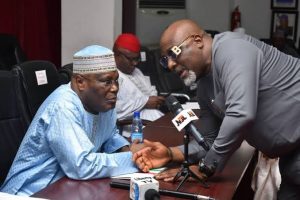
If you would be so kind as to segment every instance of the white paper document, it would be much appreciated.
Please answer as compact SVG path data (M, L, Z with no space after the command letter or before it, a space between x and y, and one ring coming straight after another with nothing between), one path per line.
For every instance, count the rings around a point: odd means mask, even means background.
M199 102L187 102L184 104L182 104L183 109L200 109L200 107L198 103Z
M129 180L133 177L138 178L148 177L152 177L156 174L165 170L167 168L163 167L161 168L156 168L149 170L149 173L133 173L125 174L117 176L114 176L110 178L118 179L122 179Z

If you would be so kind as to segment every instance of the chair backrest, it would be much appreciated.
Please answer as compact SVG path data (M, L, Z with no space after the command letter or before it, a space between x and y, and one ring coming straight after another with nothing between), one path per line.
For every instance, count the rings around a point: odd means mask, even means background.
M215 30L205 30L206 33L210 34L213 39L214 37L214 36L220 33L219 31Z
M65 84L70 82L71 80L73 69L73 63L69 63L63 66L58 70L59 76L59 77L61 84Z
M17 151L22 140L30 123L30 118L25 106L21 94L20 96L19 80L17 76L10 71L0 70L0 92L1 96L0 101L0 187L3 182L9 170Z
M24 93L25 98L31 117L33 118L38 109L43 102L60 84L59 76L56 68L54 64L50 62L46 61L38 60L33 61L27 61L18 65L14 66L12 70L20 77L21 82Z
M145 76L149 76L150 78L151 84L156 86L157 87L160 85L159 82L158 73L157 75L156 65L154 57L153 52L146 47L142 45L141 50L141 61L137 66L137 68L139 68ZM157 88L158 91L162 88Z
M19 64L25 61L26 60L26 56L21 47L20 46L19 42L15 36L8 34L0 34L0 69L5 70L10 70L13 65Z

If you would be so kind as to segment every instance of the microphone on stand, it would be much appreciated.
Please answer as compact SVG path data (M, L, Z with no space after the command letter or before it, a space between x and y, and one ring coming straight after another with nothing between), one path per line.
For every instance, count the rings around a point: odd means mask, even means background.
M210 148L209 146L201 134L198 130L193 123L194 122L189 122L184 128L188 133L192 134L194 138L200 146L202 146L207 152ZM184 110L182 106L174 96L170 95L165 99L165 101L167 106L171 112L177 115L183 111L185 111Z

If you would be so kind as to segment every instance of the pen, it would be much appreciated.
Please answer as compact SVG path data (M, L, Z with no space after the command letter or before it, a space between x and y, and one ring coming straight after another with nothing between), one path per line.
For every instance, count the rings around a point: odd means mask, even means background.
M214 200L216 199L208 196L200 195L198 195L198 194L182 192L169 190L159 189L159 193L162 195L171 196L179 198L191 199L196 200ZM119 188L121 189L125 189L129 190L130 189L130 185L128 183L124 183L112 181L110 184L111 187Z

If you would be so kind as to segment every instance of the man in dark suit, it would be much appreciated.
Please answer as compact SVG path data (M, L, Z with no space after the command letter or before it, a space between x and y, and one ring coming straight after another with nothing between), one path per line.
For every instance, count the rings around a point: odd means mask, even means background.
M218 107L224 109L224 117L217 135L210 149L199 163L199 176L205 179L210 177L217 171L222 170L226 162L232 154L245 139L251 145L269 157L273 158L280 157L279 165L282 181L278 195L278 199L299 199L300 193L300 122L300 60L281 52L275 48L264 43L246 34L227 32L216 35L213 39L201 28L194 22L190 20L180 20L170 25L164 32L161 38L160 44L163 56L161 62L166 67L179 73L189 70L194 71L199 79L204 78L207 74L212 73L214 86L214 93L223 96ZM139 166L147 166L151 161L142 155L144 162L138 163Z

